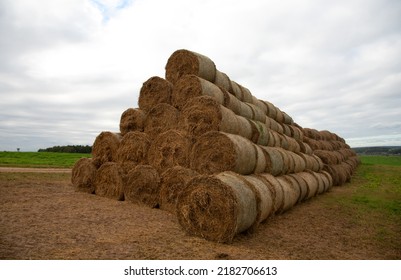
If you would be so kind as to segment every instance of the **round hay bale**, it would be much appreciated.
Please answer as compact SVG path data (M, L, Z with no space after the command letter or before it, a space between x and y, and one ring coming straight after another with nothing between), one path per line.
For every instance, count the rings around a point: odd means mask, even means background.
M251 103L253 103L253 98L251 97L253 97L249 89L239 84L238 85L242 93L242 97L244 102Z
M267 115L267 110L266 106L262 101L258 99L254 96L252 96L252 101L251 103L257 106L264 114L265 115Z
M288 177L284 175L285 176L280 176L276 177L282 187L283 191L283 193L284 203L280 213L287 211L293 207L297 202L299 198L299 187L292 186L295 181L293 181Z
M266 126L270 129L274 131L280 133L284 133L283 128L278 122L271 118L267 116L266 115L265 122Z
M274 119L275 121L275 116L276 118L278 108L274 106L271 102L266 101L262 101L265 105L266 106L266 110L267 114L266 115L270 118Z
M159 134L171 129L175 129L179 127L180 123L180 112L174 107L166 103L160 103L156 105L147 113L146 118L144 125L144 132L148 134L152 138L156 137Z
M221 131L242 136L250 140L252 136L252 129L250 123L244 118L235 114L230 110L221 105L211 97L207 96L199 96L188 101L184 107L183 106L182 115L183 125L187 131L196 137L210 131Z
M154 76L145 81L141 87L139 96L138 101L139 108L145 111L151 110L154 106L158 104L163 103L171 104L171 97L173 86L170 82L158 76Z
M292 125L294 122L292 118L285 112L282 112L284 117L283 123L288 125Z
M165 67L166 73L166 79L175 85L179 78L187 74L192 74L200 77L211 82L215 82L216 71L216 67L213 61L209 58L201 54L183 49L174 52L169 58Z
M313 151L311 147L306 143L302 141L297 141L300 147L300 152L308 155L312 155L313 153Z
M308 188L308 192L306 197L305 198L305 199L309 199L312 197L316 196L318 192L318 181L314 175L309 172L301 172L296 175L300 177L306 182Z
M125 135L127 133L131 131L143 131L146 114L143 110L136 108L129 108L123 112L120 119L120 125L119 123L120 131L121 135Z
M303 201L307 198L309 190L308 191L308 186L306 182L303 178L298 175L298 173L293 173L295 174L290 174L286 175L289 176L296 180L298 185L300 189L300 195L298 201L298 202L302 202Z
M265 122L266 116L263 110L259 109L260 108L253 104L248 102L244 102L251 110L252 114L252 118L250 118L250 119L261 122Z
M270 174L266 173L260 173L262 174L253 175L251 176L256 176L265 182L265 184L270 190L273 197L274 206L273 209L273 213L279 213L282 209L284 205L284 196L283 189L277 178Z
M148 165L138 165L127 173L126 182L123 189L124 190L125 200L131 202L147 206L152 208L156 208L159 206L160 188L160 178L159 174L156 169L152 166Z
M172 95L171 101L173 106L180 110L182 109L186 102L192 98L205 95L211 97L217 101L218 103L223 105L225 101L225 96L223 91L219 87L212 83L206 80L194 75L187 75L180 78L177 82L173 90Z
M113 162L106 162L98 169L96 173L94 182L95 190L95 194L100 196L109 198L120 201L124 200L124 194L125 176L129 169L127 165L123 166L117 163Z
M284 167L285 163L283 157L283 155L279 148L273 147L268 147L260 146L265 156L266 164L266 166L264 172L267 173L271 174L275 176L283 174Z
M258 201L258 215L256 219L257 223L258 224L266 220L270 216L274 213L274 201L273 192L270 187L266 185L266 181L256 176L251 176L240 176L244 179L254 188L254 192L256 193L256 197Z
M241 101L244 101L243 94L243 93L239 85L239 84L234 81L231 81L231 89L230 93L234 95L235 97Z
M216 70L216 73L214 83L216 85L228 92L232 91L231 90L231 81L228 76L224 73L219 71L220 70Z
M320 174L321 173L315 172L308 170L307 172L311 173L316 179L318 183L318 185L317 194L321 194L325 192L325 187L326 189L325 182L322 177L324 177Z
M98 169L103 163L110 162L117 162L117 151L119 147L120 143L122 137L120 133L115 133L107 131L102 131L96 138L93 144L92 149L92 156L94 164Z
M175 166L168 169L161 174L161 179L160 196L159 203L160 209L168 211L175 214L176 212L176 205L177 199L179 195L185 188L188 182L194 177L199 175L197 172L191 169L180 166Z
M157 136L151 143L148 153L148 163L155 167L160 173L169 168L173 167L177 165L185 167L189 167L189 155L192 142L191 138L185 131L181 130L172 129L162 133Z
M226 171L233 171L237 173L245 175L253 173L263 172L265 170L266 166L264 155L260 147L254 144L249 140L241 136L222 132L212 131L204 134L198 138L192 148L190 156L190 167L202 174L211 174Z
M254 192L244 181L225 172L214 176L210 176L204 175L193 178L179 196L177 202L177 216L179 223L187 233L204 238L208 240L227 243L232 242L235 235L248 229L254 224L257 216L257 209L256 198Z
M268 146L269 142L274 141L274 139L269 139L272 135L264 123L247 119L240 117L238 117L242 120L240 121L245 120L244 123L246 122L250 124L252 133L250 140L256 144L264 146ZM241 126L243 126L243 124L241 121Z
M117 150L117 162L123 163L130 162L136 164L147 164L147 156L150 145L150 138L146 133L137 131L133 131L128 133L124 135Z
M96 173L96 167L91 158L81 158L75 163L72 169L71 182L75 190L80 192L84 192L92 194L95 192L94 181Z
M304 159L296 153L290 152L291 157L294 159L294 169L293 173L297 173L300 172L305 171L306 167L306 163Z

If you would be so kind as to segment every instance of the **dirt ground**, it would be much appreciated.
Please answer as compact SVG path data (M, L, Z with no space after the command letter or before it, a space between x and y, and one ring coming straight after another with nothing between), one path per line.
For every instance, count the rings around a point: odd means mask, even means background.
M0 172L0 259L143 259L173 260L182 259L210 260L217 259L396 259L401 259L401 253L398 247L385 246L374 238L376 230L371 226L358 222L353 211L346 211L334 200L350 189L346 186L334 188L331 192L311 199L278 216L273 217L259 227L255 233L238 235L232 244L219 244L188 235L181 229L174 215L158 209L152 209L123 201L121 202L89 194L75 192L70 183L70 173L66 170L60 174L55 172L43 174L7 172Z

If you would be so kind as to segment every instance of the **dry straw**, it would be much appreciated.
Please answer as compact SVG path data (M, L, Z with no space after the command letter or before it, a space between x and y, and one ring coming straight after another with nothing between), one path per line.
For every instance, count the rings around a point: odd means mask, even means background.
M216 67L213 61L209 58L201 54L183 49L176 51L169 57L165 68L166 72L166 79L175 85L179 78L183 76L188 74L192 74L200 77L211 82L215 82L216 71Z
M144 131L152 138L156 137L159 134L168 130L178 128L180 123L180 112L176 108L169 104L165 103L159 103L153 107L147 114L144 126Z
M246 175L248 174L265 172L266 166L266 159L262 150L260 147L254 144L249 140L241 136L222 132L213 131L204 134L198 138L192 148L190 156L190 167L202 174L211 174L226 171L233 171L237 173Z
M160 182L160 178L159 174L155 168L149 165L138 165L127 173L125 182L124 187L125 200L131 202L143 205L154 208L159 206Z
M185 188L188 182L193 178L199 174L195 171L191 169L180 166L175 166L168 169L161 174L161 181L159 205L161 209L168 211L175 214L176 208L177 199L179 195Z
M195 136L199 136L210 131L220 131L240 135L248 139L252 139L253 133L251 123L246 119L240 116L238 116L232 111L221 105L211 97L207 96L199 96L188 101L184 107L182 113L183 125L188 132Z
M202 237L206 239L218 242L231 242L235 235L252 227L256 220L258 214L256 197L254 191L242 180L230 172L224 172L213 176L204 175L193 178L182 192L177 201L177 215L180 225L189 233L193 235Z
M91 194L95 192L94 181L96 173L96 167L93 162L92 158L80 158L74 165L72 169L71 181L73 186L76 191L91 193Z
M122 139L120 143L119 147L117 151L117 161L123 163L128 162L136 164L147 164L147 156L151 141L146 133L137 131L133 131L126 134Z
M116 133L105 131L99 134L96 138L93 144L92 151L93 161L96 167L100 167L103 163L110 162L117 162L117 151L119 147L120 143L122 137L120 133Z
M138 101L139 108L145 111L149 111L151 109L156 105L160 103L164 103L171 104L171 97L173 86L170 82L162 78L157 76L153 76L143 83L142 87L141 87L139 96Z
M117 200L124 200L124 192L123 188L125 184L125 177L130 168L133 168L133 166L125 165L121 165L117 163L113 162L104 163L97 171L94 182L96 195L97 195Z
M173 129L162 133L157 136L152 142L149 149L148 156L148 162L156 168L160 172L177 165L185 167L189 167L189 155L192 142L191 138L186 131Z
M146 115L144 111L138 108L129 108L123 112L120 119L120 133L123 135L131 131L143 131L145 118Z
M187 75L180 78L177 82L173 90L172 95L172 105L181 110L188 100L192 98L205 95L211 97L216 100L220 104L224 104L225 98L223 91L219 87L212 83L206 80L194 75Z

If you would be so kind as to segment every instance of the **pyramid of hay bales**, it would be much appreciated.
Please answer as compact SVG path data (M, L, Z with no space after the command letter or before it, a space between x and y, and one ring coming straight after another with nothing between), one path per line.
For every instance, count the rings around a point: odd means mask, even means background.
M171 55L167 62L165 79L160 77L152 77L143 83L138 100L139 108L129 108L121 114L120 132L101 132L94 141L91 159L80 159L73 168L72 177L73 186L78 190L118 200L123 200L175 213L182 228L190 234L219 242L231 242L235 235L242 232L256 229L261 222L290 209L299 203L348 182L359 163L359 159L342 138L334 133L301 127L287 114L269 102L255 98L247 88L230 79L228 75L218 70L212 60L203 55L186 50L178 50Z

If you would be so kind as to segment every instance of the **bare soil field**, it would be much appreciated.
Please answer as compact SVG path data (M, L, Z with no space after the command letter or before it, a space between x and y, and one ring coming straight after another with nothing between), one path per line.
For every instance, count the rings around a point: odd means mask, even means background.
M115 201L94 195L75 192L70 183L70 173L47 172L43 173L9 170L13 172L0 172L0 259L100 259L113 260L132 259L136 260L151 259L165 260L190 259L200 260L229 259L401 259L401 231L398 225L382 227L383 217L367 215L349 207L344 207L339 201L354 191L358 182L340 187L333 188L330 192L311 199L278 216L272 217L258 228L256 232L238 235L230 245L211 242L186 234L181 228L173 214L157 209L152 209L123 201Z

